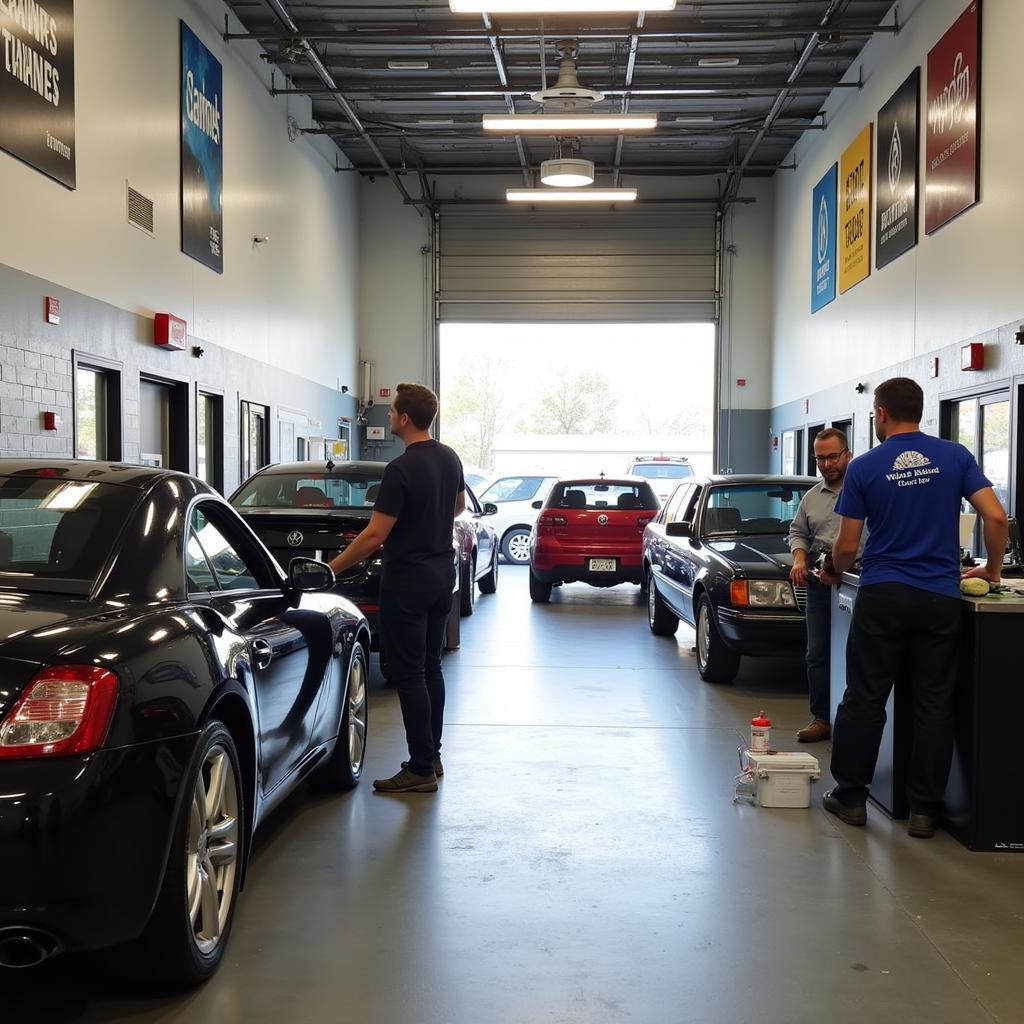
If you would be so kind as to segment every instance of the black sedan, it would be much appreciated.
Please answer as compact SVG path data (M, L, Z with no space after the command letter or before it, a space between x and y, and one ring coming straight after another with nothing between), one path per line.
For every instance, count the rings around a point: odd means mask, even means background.
M330 561L356 537L369 521L387 463L375 461L348 461L339 463L301 462L268 466L247 479L229 500L282 564L297 554ZM484 594L496 592L499 554L494 532L485 520L497 510L495 505L482 506L467 487L467 509L454 521L453 556L457 565L455 600L447 631L446 649L459 647L459 617L473 614L477 585ZM378 556L355 565L338 576L336 591L352 600L367 617L372 631L374 650L379 648L379 612L381 560Z
M349 789L359 781L365 752L368 625L352 604L330 592L334 576L325 564L297 558L286 575L239 516L202 482L180 473L110 463L0 461L0 964L28 967L59 951L108 949L112 962L165 983L195 984L212 974L224 952L256 827L303 778L331 791Z
M788 529L803 496L816 482L813 478L779 476L714 476L681 483L658 515L645 529L643 543L643 574L648 593L648 615L651 632L664 636L675 635L680 618L695 627L698 670L705 681L731 682L738 670L741 656L797 655L805 649L804 588L795 588L788 579L793 560L787 544Z

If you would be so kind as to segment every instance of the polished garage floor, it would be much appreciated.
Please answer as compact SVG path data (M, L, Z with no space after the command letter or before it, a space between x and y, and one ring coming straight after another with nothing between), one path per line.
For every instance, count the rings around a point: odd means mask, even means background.
M645 1024L830 1021L950 1024L1024 1021L1019 981L1024 954L1024 857L971 854L942 832L932 841L916 841L875 811L866 830L843 827L816 806L828 780L817 783L812 810L767 810L732 802L738 748L751 716L763 707L776 725L775 745L795 750L792 734L808 717L792 663L749 662L735 686L707 686L696 676L688 629L672 642L650 635L636 587L603 592L580 586L562 588L547 607L530 606L523 569L503 566L498 595L480 598L474 618L463 623L463 648L446 661L449 697L444 757L447 773L437 795L374 796L368 780L393 771L404 753L397 699L380 685L373 690L368 777L356 792L340 799L297 794L274 818L259 840L226 960L215 980L194 993L156 996L110 987L80 964L56 961L34 977L4 978L0 1020L217 1024L453 1024L588 1024L629 1021Z

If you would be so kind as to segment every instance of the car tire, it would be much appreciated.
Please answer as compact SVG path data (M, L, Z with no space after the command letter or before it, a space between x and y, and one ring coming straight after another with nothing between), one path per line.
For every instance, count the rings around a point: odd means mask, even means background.
M467 569L462 575L460 582L460 615L466 617L473 615L475 607L476 588L475 581L475 572L476 566L475 557L471 557L468 563Z
M197 986L212 976L223 957L234 916L246 846L244 800L240 763L233 738L223 723L211 719L200 734L191 765L184 779L184 795L171 842L164 878L152 915L138 941L111 953L118 958L109 962L119 976L142 978L177 987ZM213 811L209 810L210 794L220 788Z
M536 577L531 567L529 577L529 589L531 600L535 603L548 603L550 600L552 585L550 582L545 582Z
M658 592L655 582L649 575L645 574L647 581L647 598L649 627L653 635L667 637L674 636L678 630L679 619L667 606Z
M501 552L507 561L513 564L526 565L529 561L529 548L528 544L531 531L524 527L515 527L506 532L501 541Z
M330 756L310 777L310 783L313 788L322 791L344 792L353 789L360 781L365 757L368 723L368 709L367 692L368 674L366 654L361 644L357 642L354 646L348 670L336 744Z
M698 671L702 679L707 682L727 683L734 679L739 669L740 657L726 646L718 630L711 602L705 593L698 603L696 631L696 646Z
M480 579L479 583L480 591L486 594L493 594L497 591L499 564L500 558L496 546L493 552L491 567L488 573Z

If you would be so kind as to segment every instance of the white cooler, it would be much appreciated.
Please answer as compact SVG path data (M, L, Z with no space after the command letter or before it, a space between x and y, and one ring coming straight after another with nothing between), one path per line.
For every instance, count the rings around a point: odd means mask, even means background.
M754 780L756 800L759 806L773 807L805 808L810 806L811 783L820 778L820 765L813 755L801 752L752 753L747 750L746 757Z

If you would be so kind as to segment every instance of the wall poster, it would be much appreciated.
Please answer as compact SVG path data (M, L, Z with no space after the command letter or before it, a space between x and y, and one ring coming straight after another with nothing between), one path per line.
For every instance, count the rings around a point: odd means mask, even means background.
M20 0L0 0L0 43L4 60L0 67L0 148L71 189L76 187L74 49L74 0L42 0L28 4Z
M222 65L182 20L181 25L181 238L182 251L219 273L223 272L223 84Z
M981 27L980 0L974 0L927 56L927 108L925 186L925 230L929 235L979 200L979 168L980 38Z
M877 192L875 220L876 238L876 268L881 268L915 246L918 240L918 218L917 214L920 69L916 68L878 113L876 161Z
M872 125L870 122L843 154L840 161L840 201L838 259L839 293L844 293L869 275L871 268L871 195L872 173Z
M834 163L815 187L812 194L811 283L811 313L816 312L834 300L836 295L836 250L837 196L838 166Z

